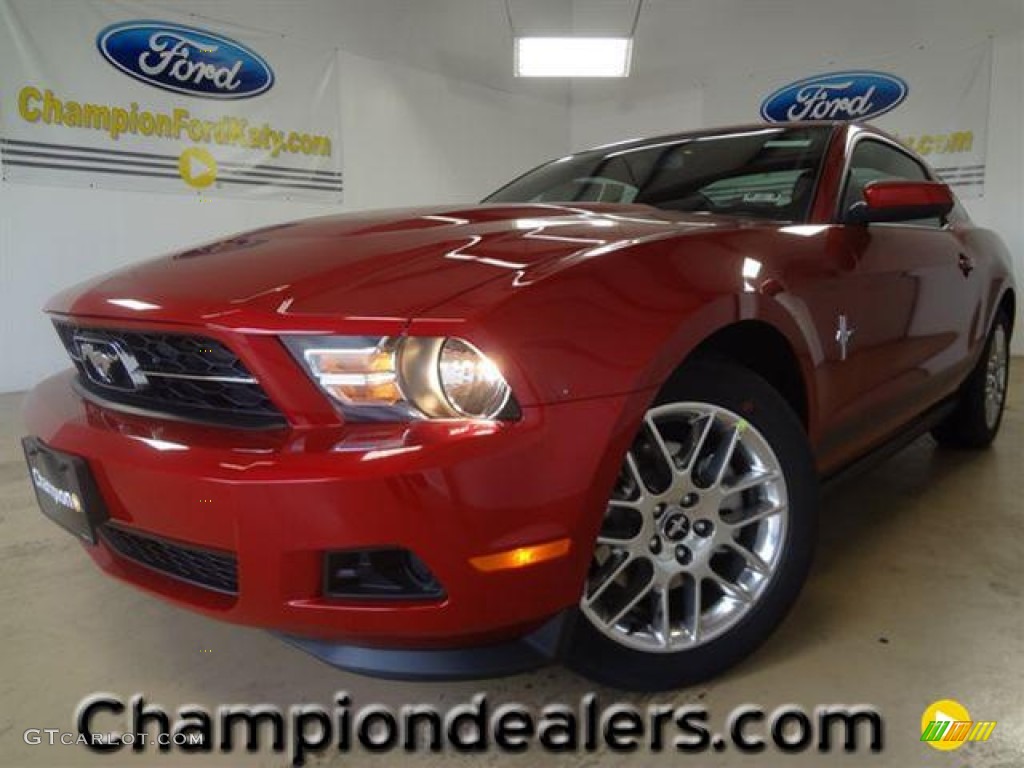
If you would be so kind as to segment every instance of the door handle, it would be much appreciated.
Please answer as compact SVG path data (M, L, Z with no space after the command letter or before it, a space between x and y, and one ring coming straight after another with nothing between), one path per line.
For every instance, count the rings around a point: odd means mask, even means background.
M970 272L975 268L974 260L966 254L960 253L958 256L958 267L965 277L969 276Z

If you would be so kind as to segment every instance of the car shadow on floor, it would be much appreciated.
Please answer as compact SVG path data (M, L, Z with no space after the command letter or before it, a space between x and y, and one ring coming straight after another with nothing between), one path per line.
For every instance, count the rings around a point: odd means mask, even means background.
M873 642L890 643L885 622L864 625L862 606L872 601L885 601L894 605L926 603L934 598L934 582L928 578L933 569L943 569L958 556L957 537L921 537L920 532L947 529L960 518L970 485L989 474L998 472L998 445L988 451L961 451L939 447L931 437L925 435L889 459L860 474L847 478L823 491L815 562L807 583L793 610L774 637L733 673L742 676L750 666L762 669L788 661L810 647L848 633L869 633ZM946 620L941 612L935 616L937 636ZM901 558L900 552L913 551L912 563ZM899 589L898 600L890 592Z

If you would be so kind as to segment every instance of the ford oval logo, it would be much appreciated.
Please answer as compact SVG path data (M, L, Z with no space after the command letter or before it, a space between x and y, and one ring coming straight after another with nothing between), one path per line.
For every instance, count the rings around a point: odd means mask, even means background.
M823 74L792 83L772 93L761 103L761 116L768 122L785 122L803 120L864 120L882 115L894 109L906 99L909 89L905 81L893 75L880 72L855 70Z
M226 37L186 26L152 21L131 21L112 25L101 31L96 42L99 50L109 63L129 76L153 86L174 92L213 99L237 99L250 98L266 92L274 83L273 71L263 58L245 46Z

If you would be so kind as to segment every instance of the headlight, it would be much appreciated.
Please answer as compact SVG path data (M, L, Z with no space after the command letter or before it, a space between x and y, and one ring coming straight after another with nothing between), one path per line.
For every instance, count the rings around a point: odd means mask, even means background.
M339 405L347 417L359 420L388 420L411 418L516 418L519 412L508 385L496 364L469 342L454 338L418 337L285 336L284 343L322 390Z
M489 418L501 412L510 397L510 389L496 365L480 351L467 342L457 339L449 338L444 341L441 348L438 366L441 391L453 409L463 415L472 417Z

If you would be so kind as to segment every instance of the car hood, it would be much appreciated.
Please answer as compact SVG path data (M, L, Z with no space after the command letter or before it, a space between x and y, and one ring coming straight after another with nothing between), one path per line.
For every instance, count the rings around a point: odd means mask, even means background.
M342 319L408 320L488 281L532 271L578 254L620 247L653 238L739 226L736 220L669 213L645 206L596 204L575 206L494 204L460 208L403 209L322 217L260 229L128 267L65 291L50 301L47 310L56 314L175 323L197 323L272 331L292 327L305 328Z

